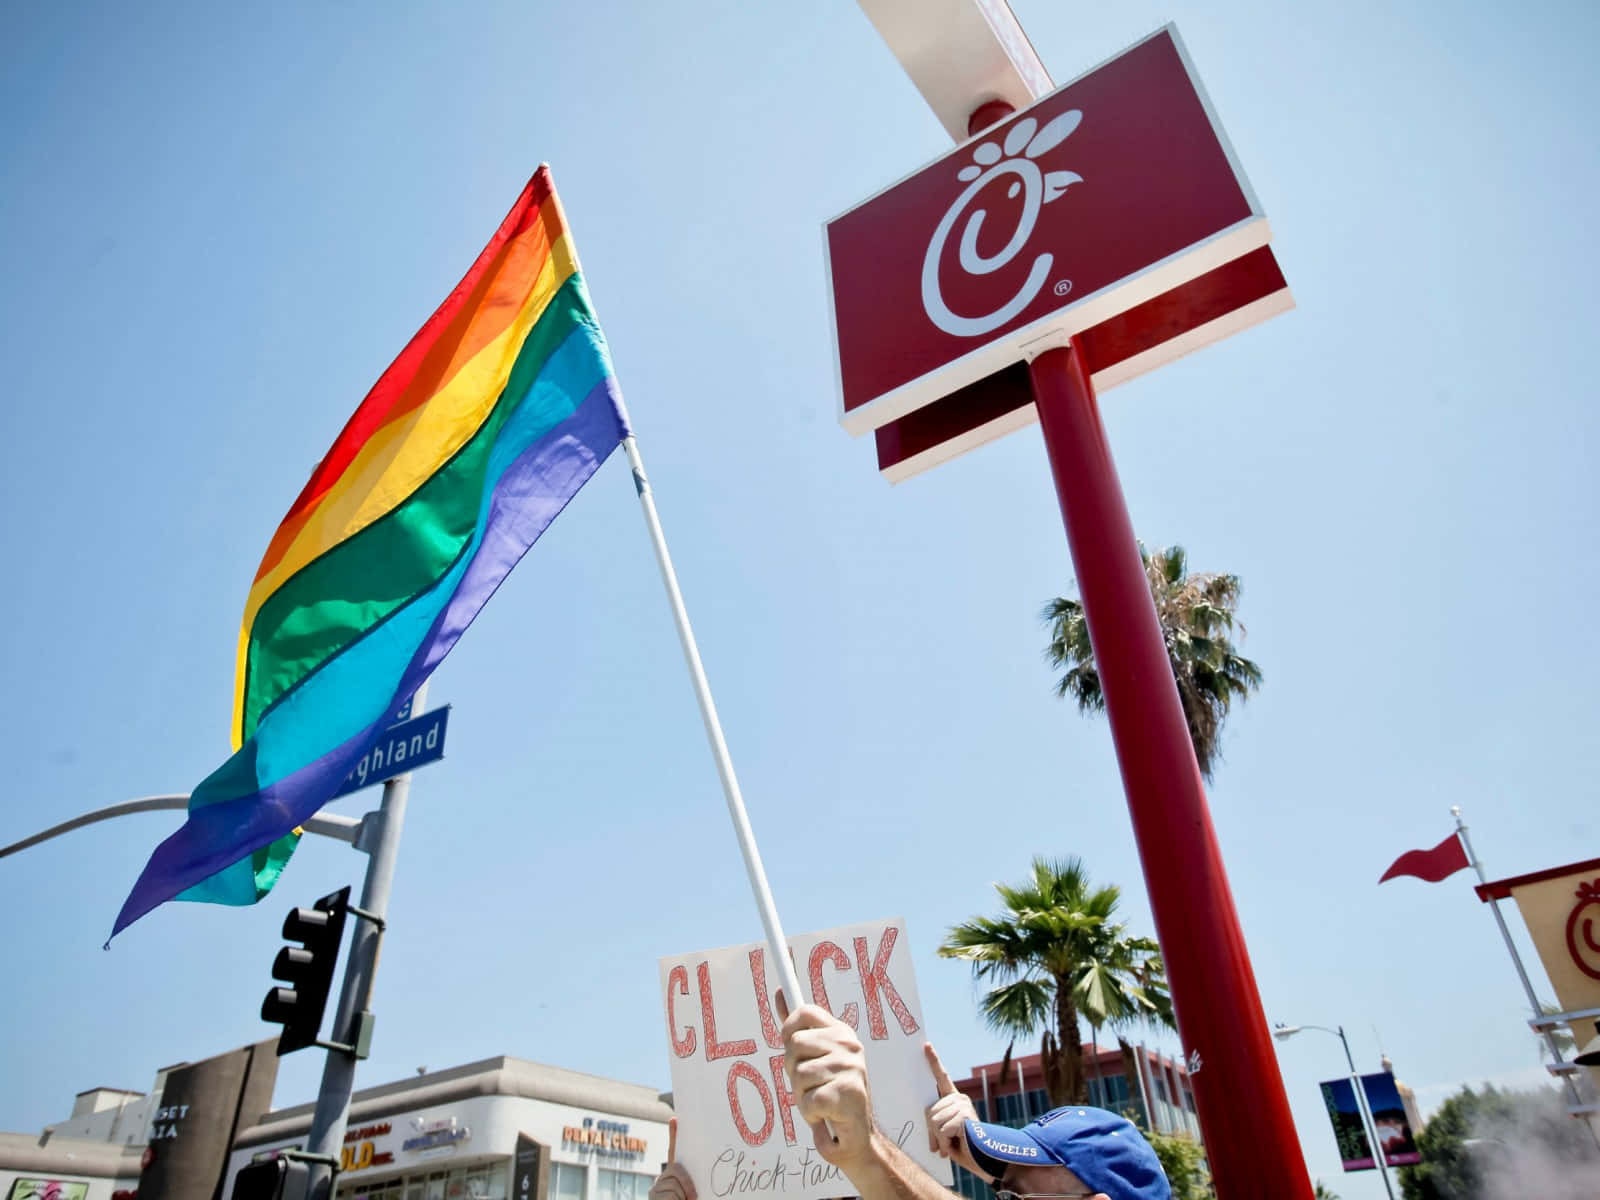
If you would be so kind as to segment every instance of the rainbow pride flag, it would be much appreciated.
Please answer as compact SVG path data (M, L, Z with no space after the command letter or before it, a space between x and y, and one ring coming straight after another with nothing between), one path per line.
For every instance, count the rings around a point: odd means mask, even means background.
M298 827L329 798L419 684L431 674L506 575L630 431L603 335L596 321L548 167L540 167L469 272L373 387L316 469L272 538L247 597L238 652L231 757L192 792L185 824L156 849L118 915L112 936L158 905L174 898L238 905L254 903L272 887L298 840Z

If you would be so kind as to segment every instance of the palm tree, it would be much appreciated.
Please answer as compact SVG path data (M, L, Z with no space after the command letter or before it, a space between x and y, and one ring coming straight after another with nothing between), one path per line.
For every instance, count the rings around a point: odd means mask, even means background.
M1093 964L1085 969L1075 990L1079 1013L1089 1025L1096 1080L1100 1079L1098 1038L1102 1027L1119 1034L1131 1026L1148 1025L1175 1030L1176 1026L1158 943L1154 939L1123 936L1123 925L1106 927L1104 945L1093 954ZM1128 985L1131 980L1141 995L1135 995ZM1119 1043L1127 1045L1119 1035Z
M1231 640L1241 585L1238 576L1213 573L1188 574L1185 550L1180 545L1150 553L1140 544L1141 553L1198 763L1204 778L1209 782L1220 751L1220 730L1234 699L1245 700L1263 681L1257 664L1237 654ZM1052 668L1065 670L1055 687L1059 698L1073 698L1082 712L1098 712L1104 709L1104 698L1083 607L1077 599L1055 598L1041 613L1052 634L1045 654Z
M980 1005L990 1027L1015 1039L1043 1031L1041 1048L1046 1088L1053 1106L1087 1101L1078 1020L1080 1013L1102 1024L1122 1024L1141 1018L1172 1026L1172 1009L1156 944L1149 939L1127 937L1125 925L1113 921L1121 890L1113 885L1094 888L1080 860L1034 858L1031 877L1019 886L995 884L1005 910L996 917L978 916L950 928L938 954L970 962L976 982L993 985L982 997Z

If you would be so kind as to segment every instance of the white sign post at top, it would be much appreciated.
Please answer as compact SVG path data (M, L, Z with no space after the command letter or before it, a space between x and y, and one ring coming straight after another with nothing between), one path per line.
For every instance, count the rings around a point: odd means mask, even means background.
M1019 111L1054 89L1054 84L1006 0L858 0L860 6L952 138L959 143L968 138L968 121L976 108L989 101L1001 101Z
M764 944L749 944L660 959L662 1008L669 1036L673 1106L678 1117L677 1156L695 1182L701 1200L766 1196L778 1200L825 1200L854 1193L855 1187L818 1154L784 1072L784 1053L772 997L779 975L768 966ZM928 1150L924 1111L939 1095L923 1049L926 1038L903 919L871 922L787 938L794 965L812 1000L855 1028L865 1048L877 1126L938 1181L952 1182L950 1163Z

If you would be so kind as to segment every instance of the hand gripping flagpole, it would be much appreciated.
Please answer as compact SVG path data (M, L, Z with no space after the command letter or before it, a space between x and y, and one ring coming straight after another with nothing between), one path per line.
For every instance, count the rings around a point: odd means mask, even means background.
M800 988L744 803L675 573L635 438L630 435L621 442L632 469L633 477L691 677L697 699L753 893L766 934L771 962L776 964L786 999L792 1009L806 999Z

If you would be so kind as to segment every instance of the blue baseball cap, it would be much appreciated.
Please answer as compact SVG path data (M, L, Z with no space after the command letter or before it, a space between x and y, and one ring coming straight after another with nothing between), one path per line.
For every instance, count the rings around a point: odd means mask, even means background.
M968 1120L965 1126L968 1145L976 1161L990 1176L999 1177L1008 1165L1058 1165L1068 1167L1085 1185L1115 1200L1170 1200L1171 1189L1156 1154L1137 1127L1122 1116L1100 1108L1069 1106L1051 1111L1020 1129Z

